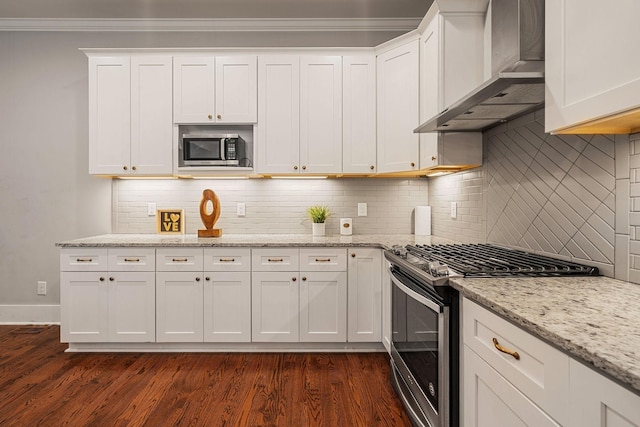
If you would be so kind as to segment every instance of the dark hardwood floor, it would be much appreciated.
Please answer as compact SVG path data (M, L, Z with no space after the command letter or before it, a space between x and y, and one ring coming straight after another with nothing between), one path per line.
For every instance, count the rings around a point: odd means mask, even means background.
M145 353L140 354L106 353L64 353L66 345L59 343L59 328L55 326L0 326L0 426L285 426L410 426L409 420L389 382L389 365L386 353Z

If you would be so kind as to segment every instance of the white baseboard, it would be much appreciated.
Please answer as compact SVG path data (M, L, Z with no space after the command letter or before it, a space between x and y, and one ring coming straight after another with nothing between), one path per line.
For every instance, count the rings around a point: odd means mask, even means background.
M8 325L37 324L60 324L60 305L0 305L0 324Z

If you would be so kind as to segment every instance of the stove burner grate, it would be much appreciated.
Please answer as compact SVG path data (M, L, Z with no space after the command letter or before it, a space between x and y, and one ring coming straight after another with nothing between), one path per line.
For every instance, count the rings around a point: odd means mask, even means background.
M534 276L599 276L599 268L528 252L487 244L456 244L454 245L406 245L406 251L414 256L421 258L427 261L438 261L449 266L453 270L466 277Z

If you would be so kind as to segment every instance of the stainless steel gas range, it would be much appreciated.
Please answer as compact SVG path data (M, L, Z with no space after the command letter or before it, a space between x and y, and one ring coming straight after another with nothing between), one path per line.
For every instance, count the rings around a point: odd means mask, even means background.
M456 290L449 286L449 279L453 277L556 276L581 275L599 275L598 268L489 244L424 246L418 245L399 246L385 252L385 258L389 261L392 284L392 335L391 350L392 382L415 426L443 427L458 427L459 423L459 300Z

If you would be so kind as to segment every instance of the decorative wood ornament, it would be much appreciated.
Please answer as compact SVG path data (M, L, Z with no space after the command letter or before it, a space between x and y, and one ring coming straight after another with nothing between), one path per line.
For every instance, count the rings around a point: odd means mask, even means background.
M203 197L200 203L200 215L205 228L205 229L198 229L198 237L220 237L222 234L222 230L213 228L220 215L220 202L215 192L209 189L205 189L203 192ZM211 202L211 212L208 208Z

